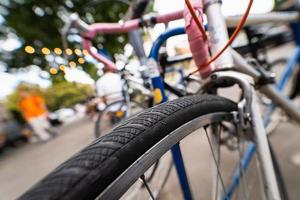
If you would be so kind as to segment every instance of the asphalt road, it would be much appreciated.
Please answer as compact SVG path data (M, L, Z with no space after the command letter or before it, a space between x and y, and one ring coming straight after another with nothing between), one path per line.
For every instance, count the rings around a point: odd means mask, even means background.
M65 160L88 144L94 139L93 122L87 119L84 119L68 125L60 129L60 135L47 143L40 143L25 145L19 147L15 149L10 149L0 156L0 200L8 200L16 198L44 176ZM300 198L300 147L299 143L300 139L300 126L292 122L287 121L281 123L277 128L275 132L270 136L273 147L277 155L287 184L291 199L296 200ZM204 144L203 135L196 133L187 138L182 144L184 158L187 163L190 173L191 181L195 195L195 199L207 199L206 193L210 188L210 184L205 182L200 184L198 176L206 173L208 167L203 167L203 164L207 164L209 159L207 149L207 145ZM178 189L178 184L174 170L172 170L171 177L163 193L163 197L167 199L182 199L181 195Z
M65 160L88 144L94 139L93 130L93 123L86 119L68 125L60 129L60 135L46 143L35 143L21 146L15 149L10 149L0 156L0 200L6 200L14 199L17 197L29 188L42 177L44 176Z
M46 143L39 143L21 146L19 148L7 151L0 158L0 200L6 200L15 199L41 178L51 171L58 165L85 146L93 140L93 123L85 119L70 125L61 129L61 135ZM271 137L272 144L275 150L282 168L283 173L286 180L291 198L295 200L299 199L300 193L299 186L300 188L300 153L299 140L300 142L299 126L292 123L284 122L278 127L276 131ZM181 145L183 150L184 158L187 162L188 169L196 199L207 199L204 191L208 191L210 186L208 183L204 185L199 183L198 175L207 171L206 166L209 160L207 148L204 143L204 138L198 134L193 134L186 139ZM181 195L178 189L178 185L174 168L171 173L171 177L163 193L163 199L180 199Z

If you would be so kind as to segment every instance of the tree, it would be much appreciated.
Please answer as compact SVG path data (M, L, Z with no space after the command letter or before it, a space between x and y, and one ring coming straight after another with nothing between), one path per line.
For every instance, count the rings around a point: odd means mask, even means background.
M117 3L113 3L110 1L105 1L101 2L93 0L57 0L53 1L35 0L12 0L8 1L1 1L0 6L0 14L5 20L1 26L0 37L9 37L9 34L16 34L23 45L21 47L11 52L0 51L0 56L1 60L7 63L8 69L25 67L34 64L43 69L49 70L50 67L59 68L59 63L53 61L57 55L51 52L56 48L62 49L61 36L59 31L64 25L59 16L63 11L76 12L80 15L82 19L88 23L99 22L103 21L108 22L116 22L121 18L128 8L127 4ZM98 36L95 40L95 45L99 48L106 47L111 54L122 53L122 46L127 42L127 38L125 34L114 36ZM89 63L78 63L79 56L73 53L68 59L82 66L88 73L92 73L92 77L95 77L95 67ZM35 48L30 51L32 54L25 53L24 48L27 46ZM72 43L70 49L81 48L78 43ZM46 56L49 50L54 57ZM42 52L43 47L45 51Z
M60 82L62 83L55 84L44 91L44 95L49 111L53 111L57 110L61 108L66 108L74 106L76 104L81 102L85 100L90 96L93 95L93 90L90 86L83 84L67 82Z

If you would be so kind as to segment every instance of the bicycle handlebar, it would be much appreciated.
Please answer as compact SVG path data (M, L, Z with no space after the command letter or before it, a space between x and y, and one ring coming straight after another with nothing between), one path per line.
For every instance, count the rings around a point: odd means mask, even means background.
M67 23L69 24L68 29L74 28L78 29L79 32L83 39L83 46L90 54L93 57L98 61L103 63L109 68L116 70L116 65L111 61L105 57L92 50L92 45L91 40L98 34L102 34L125 33L144 26L150 26L159 23L166 23L175 20L180 19L184 17L186 22L186 31L188 36L193 57L196 62L198 66L205 62L209 57L208 42L204 40L189 12L185 6L184 11L179 11L166 14L158 16L150 16L137 19L130 20L123 23L98 23L89 25L84 22L76 15L71 15ZM197 12L199 17L201 18L203 13L203 2L198 0L194 2L193 7ZM209 74L212 68L210 67L206 67L200 70L201 75L205 77L205 76ZM147 0L140 0L145 1Z
M155 17L151 16L147 18L135 19L127 21L123 23L98 23L88 26L88 28L82 27L83 23L77 23L77 26L79 26L79 31L85 30L83 31L86 32L82 34L83 38L84 38L83 43L84 48L97 60L102 63L106 65L106 67L117 71L116 65L111 61L105 57L97 53L92 51L92 46L91 41L96 35L100 33L104 34L123 33L128 32L143 26L150 26L154 24L161 23L166 23L175 20L180 19L184 17L186 22L186 30L189 37L189 41L193 56L198 67L200 67L202 63L209 59L208 43L203 39L204 36L200 34L190 14L187 10L187 8L183 11L179 11L166 14ZM203 76L207 76L210 72L212 68L211 66L208 66L199 70ZM200 18L203 11L203 5L198 3L194 8L198 10L200 14Z
M78 30L83 39L83 48L87 50L93 58L94 57L98 61L103 63L108 68L113 70L117 70L116 64L105 57L98 53L92 50L92 44L91 40L98 34L107 34L122 33L126 33L135 29L145 26L150 26L159 23L165 23L179 19L183 18L183 11L177 11L172 13L156 16L147 16L143 18L130 20L123 23L97 23L90 25L86 24L85 22L81 20L77 14L73 14L65 20L67 24L66 27L67 27L65 31L68 32L70 29L75 28Z

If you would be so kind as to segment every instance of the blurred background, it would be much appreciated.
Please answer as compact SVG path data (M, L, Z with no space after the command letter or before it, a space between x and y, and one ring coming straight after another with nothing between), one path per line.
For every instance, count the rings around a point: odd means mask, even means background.
M70 0L45 1L41 0L0 0L0 199L14 199L38 180L71 155L79 150L94 139L94 128L95 118L87 113L91 100L97 95L96 81L103 76L103 64L99 63L89 55L89 53L81 47L81 38L76 34L69 34L66 39L68 46L64 46L62 39L62 31L65 24L63 20L64 15L76 12L86 23L91 24L97 22L118 22L125 20L130 1ZM117 35L99 35L93 42L96 50L116 62L121 70L125 64L128 70L134 74L138 73L140 64L138 58L134 53L127 34ZM183 21L178 21L165 25L160 25L140 31L144 44L146 55L149 53L152 43L167 28L184 26ZM184 4L183 0L176 0L176 3L172 3L168 0L156 0L149 3L145 12L165 13L182 9ZM263 13L280 8L289 7L292 1L286 0L256 0L252 12L257 13ZM168 55L175 55L189 53L186 36L169 39L165 50ZM242 14L248 1L224 0L223 9L224 15L235 15ZM273 55L288 56L294 44L289 44L279 51L275 49ZM237 47L247 44L243 31L233 45ZM173 84L177 84L178 74L171 72L167 78ZM282 25L277 31L281 34L285 33L288 28ZM193 69L192 62L184 64L187 70ZM36 134L36 130L44 128L49 132ZM33 116L39 116L41 121L31 122Z

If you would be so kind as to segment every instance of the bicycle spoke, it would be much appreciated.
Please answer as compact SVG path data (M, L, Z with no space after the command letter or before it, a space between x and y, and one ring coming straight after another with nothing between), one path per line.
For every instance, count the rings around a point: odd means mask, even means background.
M218 165L218 161L213 150L213 148L212 143L208 134L207 127L204 127L205 133L206 133L206 137L207 137L210 148L210 149L212 153L213 160L217 169L218 177L220 178L221 186L222 184L223 193L226 194L226 191L224 182L221 174L220 169Z
M222 126L222 124L219 124L219 129L217 135L217 140L218 148L217 150L218 162L217 164L220 169L221 152L220 154L220 141ZM220 178L216 177L216 189L215 200L219 199L218 198L219 183L219 179Z
M249 194L247 185L245 181L246 181L244 177L245 177L245 172L242 165L242 159L244 154L242 153L245 152L241 150L240 138L238 136L237 140L238 144L238 148L239 162L238 160L239 165L239 169L241 173L242 185L243 183L242 191L245 191L241 193L243 193L243 199L249 199Z
M165 186L169 178L173 165L173 164L174 163L170 162L167 172L164 178L163 177L163 181L161 185L160 189L163 189ZM159 197L159 192L158 195Z
M154 194L153 193L150 188L150 187L145 179L145 175L142 175L140 178L145 186L152 200L155 200Z

